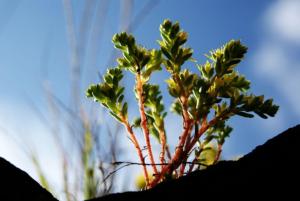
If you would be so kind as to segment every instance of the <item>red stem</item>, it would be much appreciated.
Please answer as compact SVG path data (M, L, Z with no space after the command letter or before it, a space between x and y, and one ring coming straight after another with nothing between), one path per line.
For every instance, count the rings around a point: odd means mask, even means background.
M219 160L222 152L222 145L220 144L218 144L218 148L216 158L215 156L214 163L212 164L216 164Z
M187 126L184 130L181 136L180 140L179 145L176 149L175 153L169 164L169 165L163 167L159 175L156 176L154 180L150 183L150 187L152 187L156 185L162 178L165 174L172 174L173 170L177 169L178 167L181 163L183 155L183 147L185 140L184 141L184 136L187 136L189 133L191 125L191 122L189 121L186 126Z
M186 168L186 162L185 164L186 160L187 162L188 156L183 162L181 165L179 173L179 176L183 176L185 168ZM189 134L186 140L185 145L186 147L190 142L191 138L191 134L190 136Z
M162 164L165 163L165 159L166 145L166 136L164 130L161 130L159 134L160 135L161 147L160 160ZM162 167L163 169L163 166Z
M128 119L123 118L123 123L128 133L130 139L133 143L135 147L142 165L143 168L144 178L145 176L147 187L150 183L148 172L145 164L145 160L138 142L132 129L127 120Z
M144 105L143 90L141 76L139 73L137 73L136 78L136 88L138 96L139 105L139 109L141 118L141 125L146 143L147 148L150 161L152 165L151 165L153 169L155 175L159 174L158 173L155 163L154 157L153 156L152 147L150 142L149 131L147 124L147 119L146 117Z

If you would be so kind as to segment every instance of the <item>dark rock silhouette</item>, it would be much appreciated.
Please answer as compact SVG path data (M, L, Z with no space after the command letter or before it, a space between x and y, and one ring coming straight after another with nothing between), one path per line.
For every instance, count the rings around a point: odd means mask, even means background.
M7 201L57 201L48 191L43 188L25 172L19 169L4 159L0 157L0 200Z
M218 198L234 200L248 200L252 199L259 200L264 197L269 199L274 197L279 198L283 197L283 200L300 200L300 187L299 183L300 175L300 124L297 127L291 128L268 141L263 145L257 147L250 153L246 155L237 161L222 161L217 164L206 169L207 170L196 171L182 178L161 183L154 188L146 191L120 193L108 195L103 197L90 200L88 201L98 201L139 200L143 201L150 200L152 201L165 199L170 200L176 200L180 199L187 200L204 200L204 198L210 198L210 200L215 200Z
M263 198L280 198L283 200L300 200L299 192L300 166L300 124L297 127L291 128L268 141L263 145L257 147L250 153L246 155L237 161L222 161L215 165L207 168L206 170L196 171L188 175L175 180L164 182L149 190L145 191L120 193L108 195L103 197L90 200L89 201L131 200L152 201L160 200L164 199L169 200L202 200L206 199L215 200L218 198L234 200L260 200ZM0 157L0 201L57 201L52 195L43 188L26 173L14 166L4 159Z

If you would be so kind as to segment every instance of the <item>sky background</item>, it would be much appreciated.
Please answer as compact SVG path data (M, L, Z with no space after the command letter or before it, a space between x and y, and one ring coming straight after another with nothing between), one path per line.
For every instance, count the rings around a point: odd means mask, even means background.
M273 98L275 103L281 106L276 117L265 120L259 118L249 119L233 118L230 123L234 130L224 146L224 159L230 159L247 153L273 136L299 123L300 113L300 89L300 0L270 0L266 1L256 0L248 1L230 0L225 1L221 0L160 0L154 1L133 1L129 19L136 26L131 30L138 42L149 48L158 48L156 41L159 37L159 24L166 18L180 22L182 28L189 33L189 39L187 45L194 49L194 57L200 64L205 62L204 54L211 50L219 47L231 39L240 39L249 49L245 59L238 67L238 71L246 76L252 83L251 92L258 95L263 94L268 98ZM22 152L20 145L15 143L15 139L23 144L34 144L35 148L47 163L46 167L52 171L47 171L51 178L58 183L55 145L50 138L51 134L33 110L32 105L47 114L47 99L45 95L45 85L67 105L71 94L70 85L70 65L72 52L70 48L70 39L66 27L66 20L62 1L12 0L0 0L0 155L26 171L36 179L36 174L30 162ZM120 9L130 1L112 1L95 1L98 7L105 6L103 10L107 12L104 21L98 31L90 32L86 40L87 44L82 62L82 73L80 101L83 105L90 104L90 100L85 99L85 90L89 84L99 81L97 72L103 73L109 65L115 65L110 60L110 55L112 51L111 36L123 28L120 24L124 16L120 16ZM75 36L80 36L80 20L83 14L84 0L71 1L73 12L74 29ZM179 129L176 117L169 116L167 120L169 139L175 143L177 137L172 138L173 132ZM91 23L85 28L97 29L98 15L91 16ZM167 74L161 76L155 75L151 81L162 85ZM125 143L127 137L123 136L122 146L132 150L132 146ZM126 85L130 86L133 81L125 79ZM163 101L170 104L170 99L165 96ZM162 87L163 94L166 95L166 87ZM191 63L188 68L196 68ZM150 8L143 10L146 4ZM128 98L133 96L127 93ZM91 33L102 33L97 35Z

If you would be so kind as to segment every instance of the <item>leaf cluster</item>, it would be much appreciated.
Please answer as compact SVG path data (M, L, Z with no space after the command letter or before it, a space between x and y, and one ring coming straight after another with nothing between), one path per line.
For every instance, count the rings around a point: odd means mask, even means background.
M180 27L179 23L177 22L173 24L170 20L164 20L164 21L160 26L160 32L162 40L158 42L164 55L167 59L163 61L165 65L167 70L171 73L179 73L181 69L181 67L187 60L191 58L193 51L191 48L187 48L183 46L186 43L188 36L187 32L184 32Z
M112 40L116 48L120 49L122 53L123 57L117 59L119 68L122 69L128 70L135 75L140 75L142 79L142 96L145 108L146 108L147 124L151 134L152 134L159 139L159 132L164 130L164 125L163 121L167 113L164 111L164 107L160 90L158 85L154 85L147 83L151 75L154 71L161 71L162 55L161 50L154 50L156 49L148 50L141 46L136 44L133 36L124 32L119 34L115 34ZM139 127L141 122L141 118L135 118L133 125L135 127ZM138 96L137 89L135 89L135 94L137 99L139 98Z
M104 79L104 83L90 85L86 92L86 96L89 98L93 98L94 100L95 101L100 103L111 112L109 113L119 121L122 122L122 118L127 118L128 107L128 103L123 101L124 97L124 87L120 86L120 82L123 77L122 69L118 68L111 68L113 69L108 69L106 73L103 77Z
M144 80L148 80L152 72L157 70L161 70L161 51L152 49L153 50L149 50L141 46L136 44L134 37L124 32L114 35L112 41L117 49L121 50L123 57L117 59L118 65L119 67L130 71L134 74L138 73L142 74Z
M202 65L197 65L200 73L200 76L193 74L189 76L181 76L184 75L188 75L187 70L181 71L179 77L184 86L184 91L189 92L192 88L192 92L189 97L189 108L191 116L195 119L198 119L210 113L211 108L215 111L215 115L225 119L236 114L245 117L253 117L253 112L263 118L267 118L269 116L273 117L276 113L279 107L273 104L273 99L264 100L264 96L257 96L247 93L250 86L250 82L244 76L239 74L235 69L238 63L244 58L247 48L238 41L231 40L231 41L219 49L213 51L207 56L210 60ZM166 82L169 84L169 93L174 97L179 97L182 93L177 83L172 78ZM182 112L179 101L176 99L172 106L172 111L179 114ZM187 77L190 79L185 79Z

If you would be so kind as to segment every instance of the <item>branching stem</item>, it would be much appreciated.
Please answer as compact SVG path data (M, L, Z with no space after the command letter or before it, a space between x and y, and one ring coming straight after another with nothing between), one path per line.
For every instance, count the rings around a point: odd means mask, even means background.
M153 164L152 167L155 174L158 174L157 167L156 169L155 161L153 156L152 147L150 142L149 131L147 124L147 119L145 111L144 103L143 90L143 84L141 79L141 75L142 74L138 73L136 75L136 87L138 98L139 106L139 110L141 118L141 127L143 131L146 144L150 161Z
M190 130L192 126L191 121L188 121L186 127L181 135L181 140L180 138L179 146L176 148L175 153L172 158L170 163L166 166L163 167L159 175L150 183L150 187L152 187L156 185L162 178L165 174L172 174L173 171L178 168L179 165L181 164L183 155L183 148L186 136L188 135Z
M179 176L183 176L184 174L184 172L186 165L185 161L186 162L188 158L187 156L186 158L183 162L180 168L179 175ZM190 142L191 138L191 134L190 133L187 137L185 144L186 147Z
M130 139L134 145L138 154L139 158L140 161L143 168L144 178L145 176L147 187L150 183L148 172L145 164L145 160L143 154L137 139L136 140L135 134L134 134L132 129L128 121L124 116L122 120L122 121L128 133Z

